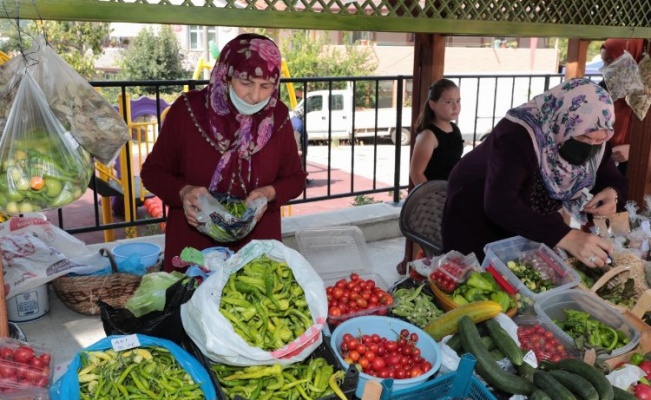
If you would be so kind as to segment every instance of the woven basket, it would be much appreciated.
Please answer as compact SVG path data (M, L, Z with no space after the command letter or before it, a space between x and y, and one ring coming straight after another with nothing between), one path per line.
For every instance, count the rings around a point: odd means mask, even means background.
M100 299L104 302L116 308L124 308L125 304L139 286L143 276L133 274L117 272L117 265L110 251L104 248L99 250L102 256L107 256L110 262L113 273L99 276L63 276L53 280L53 287L60 300L68 307L78 313L91 316L100 314L100 309L97 303ZM158 265L149 268L148 272L160 267Z

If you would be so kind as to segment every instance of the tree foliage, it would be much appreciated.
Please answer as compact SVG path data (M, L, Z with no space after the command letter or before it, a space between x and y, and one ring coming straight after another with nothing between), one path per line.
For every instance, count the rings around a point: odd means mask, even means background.
M559 65L565 65L567 61L568 48L568 44L569 40L566 38L557 38L556 40L552 40L549 42L553 44L557 43L558 48L559 52ZM603 40L599 40L597 41L591 41L588 46L587 57L587 61L589 62L596 56L600 54L600 48L603 43Z
M5 33L9 39L0 46L1 50L7 53L16 54L21 51L26 52L32 45L32 40L45 32L48 42L63 59L84 78L90 80L96 76L95 62L102 53L102 42L110 33L110 28L108 23L58 21L23 21L20 26L20 32L14 24L3 24L9 30Z
M124 53L121 66L120 78L128 80L173 80L190 78L191 73L183 68L183 56L181 48L170 26L164 25L157 29L148 27L141 30ZM178 88L169 87L160 89L164 92L178 91ZM142 93L154 93L154 88L142 88Z
M363 76L371 75L377 66L369 49L361 46L347 45L335 47L330 45L329 41L325 35L312 37L313 32L307 31L293 31L281 44L281 51L292 77L340 77ZM356 87L356 101L365 103L357 105L372 106L375 100L374 86L369 82L357 82ZM309 83L307 87L308 91L330 88L328 82ZM333 82L332 89L344 89L347 85L346 81ZM344 43L350 43L346 39Z

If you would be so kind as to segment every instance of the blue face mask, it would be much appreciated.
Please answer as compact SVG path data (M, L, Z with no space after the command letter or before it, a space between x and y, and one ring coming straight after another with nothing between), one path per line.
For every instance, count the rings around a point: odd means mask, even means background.
M270 97L256 104L252 105L246 102L239 97L235 92L231 85L229 85L229 95L232 102L238 112L244 115L251 115L256 113L264 108L268 104Z

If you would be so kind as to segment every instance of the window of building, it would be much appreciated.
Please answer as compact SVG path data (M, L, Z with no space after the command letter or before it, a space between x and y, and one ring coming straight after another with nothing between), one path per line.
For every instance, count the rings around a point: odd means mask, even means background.
M217 27L208 27L208 37L204 39L204 26L194 25L188 26L189 40L188 46L190 50L203 50L210 41L217 41Z

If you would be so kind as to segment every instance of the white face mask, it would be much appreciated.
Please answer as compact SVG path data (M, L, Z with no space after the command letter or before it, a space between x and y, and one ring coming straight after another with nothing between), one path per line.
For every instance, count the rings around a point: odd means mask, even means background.
M229 95L232 102L238 112L244 115L251 115L256 113L264 108L268 104L270 97L256 104L252 105L248 103L243 100L238 96L231 85L229 85Z

